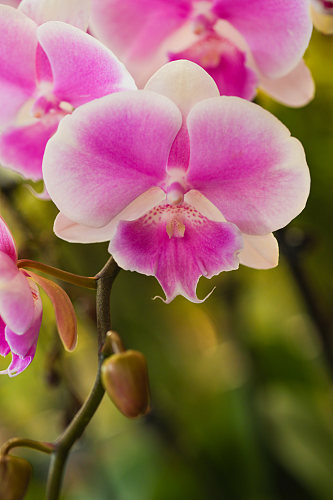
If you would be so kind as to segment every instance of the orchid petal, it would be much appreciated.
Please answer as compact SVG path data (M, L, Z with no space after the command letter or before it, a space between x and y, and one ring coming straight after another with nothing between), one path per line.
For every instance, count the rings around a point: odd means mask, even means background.
M189 141L186 123L186 117L194 104L208 98L218 96L219 92L213 79L198 65L190 61L180 60L168 63L158 70L150 79L144 89L153 91L161 95L164 95L173 101L181 111L183 116L183 122L182 127L173 143L168 160L168 168L180 168L187 169L189 160Z
M97 227L106 225L137 197L152 187L159 185L166 175L166 165L171 146L181 124L181 115L176 106L167 98L148 91L130 91L110 95L86 104L62 120L57 132L49 142L44 155L43 170L46 187L52 199L64 215L77 223Z
M16 6L17 8L20 2L20 0L2 0L0 4L9 5L16 8Z
M38 25L49 21L62 21L75 26L85 31L88 26L89 16L90 0L22 0L19 6L19 10L20 10L29 17L33 19Z
M24 371L30 364L31 363L34 356L34 352L33 355L29 355L24 358L22 358L14 354L12 356L12 360L9 366L6 370L0 371L0 374L6 374L10 377L13 377L18 375Z
M0 30L1 34L0 55L0 126L7 125L9 121L13 119L18 111L24 103L34 92L36 87L35 82L35 56L37 43L35 23L24 15L13 8L8 6L0 5Z
M17 334L7 326L5 330L5 337L12 353L23 358L27 356L32 352L35 352L41 324L43 310L42 303L37 285L32 280L28 278L29 283L34 301L34 313L31 325L27 331L20 335Z
M10 348L5 338L5 331L6 325L0 315L0 355L4 357L8 355L10 351Z
M25 177L36 181L42 179L42 162L43 156L47 142L57 129L59 122L63 115L60 113L53 113L40 120L35 120L33 124L22 126L14 126L10 127L0 135L0 160L1 164L18 172Z
M22 272L18 270L15 262L6 254L0 251L0 315L9 328L19 334L23 334L30 327L33 317L34 307L32 293L27 279Z
M189 191L184 195L184 201L190 205L207 218L212 221L219 222L226 222L226 220L221 212L217 208L214 204L209 201L203 194L196 190L193 189Z
M140 0L107 0L92 2L90 27L92 34L112 49L126 63L140 59L149 59L164 40L186 22L192 9L192 0L178 0L170 2L170 0Z
M48 57L52 69L54 84L53 93L60 99L76 107L93 99L118 91L137 89L134 81L124 66L114 55L96 39L73 26L57 21L50 21L37 28L37 36L40 44Z
M309 69L302 60L292 71L283 77L276 79L270 79L263 77L260 78L260 88L265 92L266 92L276 100L288 106L295 107L300 107L306 105L313 99L315 90L315 85Z
M43 185L42 191L36 191L31 185L27 184L25 184L26 189L32 193L34 197L38 198L40 200L50 200L50 197L45 187L45 185Z
M43 289L50 299L54 309L59 336L66 350L71 351L75 349L77 342L77 325L75 313L73 306L66 292L57 284L30 271L28 273L35 282Z
M242 246L242 239L237 227L229 223L212 222L190 206L174 207L165 204L152 210L143 217L133 222L120 222L115 236L110 243L109 250L120 267L124 269L156 276L166 295L166 303L170 302L179 294L194 302L200 302L196 295L196 287L200 276L211 277L221 272L238 268L238 262L237 253ZM182 229L178 235L172 236L168 232L166 217L170 217L173 224L173 216Z
M6 374L10 377L14 377L18 375L24 371L31 363L35 355L38 337L38 335L34 343L31 347L26 356L22 357L12 352L12 360L8 368L5 370L0 371L0 374Z
M183 117L186 117L193 106L197 103L203 100L219 96L219 92L216 84L213 80L202 67L195 63L187 60L177 60L168 63L163 66L150 78L145 87L146 90L149 90L165 96L172 100L182 112Z
M39 43L38 43L37 47L36 56L36 77L38 81L41 85L45 87L45 82L47 82L50 90L53 89L53 75L52 70L48 56Z
M302 57L308 45L312 30L312 22L310 16L309 0L283 0L277 1L273 0L251 0L251 2L244 2L244 0L213 0L213 11L221 18L226 20L240 31L249 45L259 70L268 77L275 78L281 77L292 70Z
M55 220L53 229L56 236L66 241L73 243L92 243L108 241L113 233L118 222L117 220L113 219L109 223L104 226L97 228L74 222L60 212L57 216Z
M110 240L113 236L117 226L120 220L134 220L140 217L160 202L165 199L165 192L161 189L156 187L149 190L137 198L117 216L113 219L105 226L98 228L76 223L69 219L61 213L58 214L54 223L54 231L57 236L67 241L79 243L101 242Z
M278 265L279 253L278 243L275 237L271 234L260 236L255 236L242 234L244 246L239 255L240 263L246 266L257 269L270 269Z
M311 15L313 22L315 28L324 34L329 35L333 34L333 14L332 7L328 8L323 5L325 3L321 0L314 0L311 5Z
M15 243L12 235L10 231L3 218L0 215L0 252L1 252L9 256L13 261L16 265L17 257L17 251Z
M286 127L270 113L253 103L234 97L221 97L205 101L196 105L187 118L191 148L191 159L187 178L190 185L209 199L221 212L227 220L236 224L243 233L263 235L282 227L299 214L304 207L309 193L310 179L303 148L297 139L290 137L290 133Z
M170 61L181 59L186 59L200 65L214 80L218 87L220 94L237 96L251 100L255 96L258 79L256 75L251 69L246 66L246 54L240 50L230 41L217 35L210 34L205 37L200 39L184 50L179 52L169 53L169 57Z

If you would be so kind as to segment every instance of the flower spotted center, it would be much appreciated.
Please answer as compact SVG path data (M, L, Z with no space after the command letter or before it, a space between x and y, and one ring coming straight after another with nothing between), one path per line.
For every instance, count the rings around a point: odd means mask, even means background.
M207 220L207 218L189 204L183 203L179 205L174 205L166 204L155 207L145 214L142 219L142 223L145 225L165 225L165 229L170 239L173 238L183 238L185 234L186 225L190 225L195 227L202 226Z

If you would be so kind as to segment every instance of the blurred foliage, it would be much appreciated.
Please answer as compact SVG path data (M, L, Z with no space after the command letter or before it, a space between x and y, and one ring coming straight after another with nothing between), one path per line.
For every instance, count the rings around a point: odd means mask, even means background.
M152 391L153 413L146 418L130 421L121 416L106 397L84 436L74 449L68 464L62 500L204 500L208 498L231 500L331 500L333 495L333 426L332 357L329 353L333 320L332 225L333 141L333 38L314 33L306 58L315 78L317 91L314 101L304 109L288 109L261 95L257 100L281 119L304 144L312 177L312 189L307 208L282 235L286 244L278 268L268 271L257 271L243 267L237 272L225 273L210 281L201 279L198 296L204 296L214 285L217 289L205 303L196 306L179 297L170 306L151 298L161 293L155 279L128 272L121 272L115 284L111 301L113 328L120 332L127 347L142 351L148 359ZM52 308L44 294L44 318L36 357L30 368L16 378L0 378L0 442L16 435L49 441L56 438L90 390L96 367L94 292L65 286L75 305L79 323L79 344L74 354L64 354L57 339ZM95 275L107 259L107 244L74 245L58 240L51 231L56 210L52 203L35 199L21 179L1 171L1 212L10 226L18 243L20 257L36 259L80 274ZM35 470L27 500L43 499L49 458L34 451L20 450L17 454L30 460ZM310 293L317 317L304 299L304 288L290 266L288 252L292 252ZM1 359L0 368L7 366L8 360Z

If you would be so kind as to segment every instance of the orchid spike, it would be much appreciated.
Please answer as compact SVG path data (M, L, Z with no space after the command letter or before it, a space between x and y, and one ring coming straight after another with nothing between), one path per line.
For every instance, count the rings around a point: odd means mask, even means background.
M69 350L75 349L77 335L76 320L73 307L67 295L59 286L52 282L17 267L17 252L14 240L3 218L0 215L0 355L5 356L12 353L12 360L8 368L0 373L5 373L11 377L17 375L27 368L33 359L35 354L42 318L42 304L37 284L38 283L49 296L54 306L59 333L65 347Z
M309 0L208 0L204 1L190 0L91 0L90 32L113 50L126 65L140 87L144 85L153 72L169 60L187 59L200 65L213 77L222 95L233 95L251 100L256 94L258 87L277 100L289 106L302 106L312 99L314 92L314 85L310 72L301 59L308 45L312 29Z
M0 58L0 164L17 171L27 178L37 180L42 179L42 158L47 141L57 129L60 120L75 108L91 100L120 90L137 88L132 78L124 67L112 53L94 38L76 27L57 21L50 21L39 26L19 10L0 5L0 27L1 35Z
M278 259L278 246L271 232L284 226L303 210L309 191L309 174L302 146L275 117L255 104L239 98L220 96L214 80L199 66L188 61L175 61L165 65L151 79L144 90L114 94L84 105L63 120L57 132L47 145L43 163L44 178L48 192L60 211L54 226L56 234L67 241L84 243L110 240L109 251L121 268L156 276L165 291L167 303L180 294L197 303L196 288L200 276L211 277L223 271L236 269L240 263L257 268L275 267Z

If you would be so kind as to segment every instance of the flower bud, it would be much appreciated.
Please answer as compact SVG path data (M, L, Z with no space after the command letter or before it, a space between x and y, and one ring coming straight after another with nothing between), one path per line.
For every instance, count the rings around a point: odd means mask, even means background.
M0 500L22 500L24 497L28 487L32 471L32 467L30 463L24 459L10 455L0 455Z
M104 362L102 366L102 382L109 396L117 408L127 417L132 418L147 414L150 410L150 396L147 363L143 354L132 349L109 356Z

